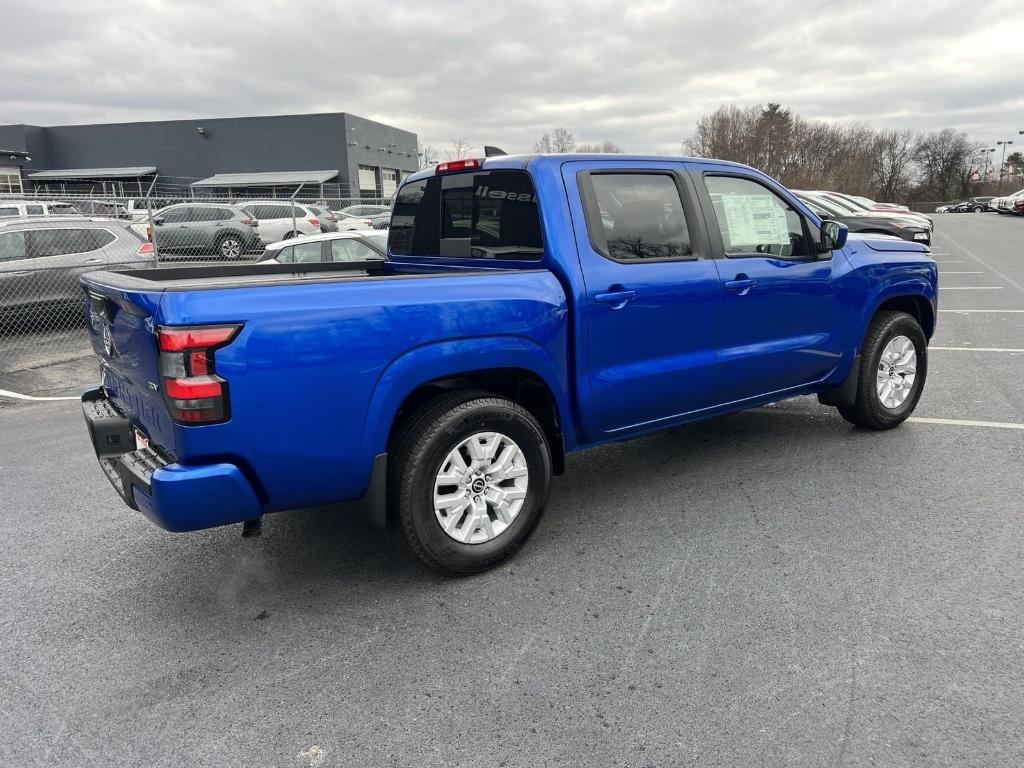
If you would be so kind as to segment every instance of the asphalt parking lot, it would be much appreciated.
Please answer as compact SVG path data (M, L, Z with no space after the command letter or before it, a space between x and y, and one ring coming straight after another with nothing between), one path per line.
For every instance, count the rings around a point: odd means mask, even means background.
M9 403L0 410L0 517L4 530L0 577L0 764L14 766L516 766L607 765L1006 766L1024 763L1024 220L993 214L937 215L934 251L941 268L941 312L917 419L885 434L856 430L808 397L574 456L532 541L512 562L480 577L446 580L418 565L400 543L325 509L270 517L259 540L242 540L237 528L168 535L122 506L96 465L76 402Z

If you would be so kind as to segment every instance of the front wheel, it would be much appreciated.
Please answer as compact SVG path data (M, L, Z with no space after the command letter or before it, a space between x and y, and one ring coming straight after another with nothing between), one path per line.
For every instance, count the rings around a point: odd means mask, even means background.
M981 212L984 210L982 206L976 206L971 210L975 213Z
M390 500L395 504L407 542L420 559L434 569L449 574L470 574L496 566L514 554L535 529L547 499L552 471L550 449L543 429L529 412L510 400L481 393L456 393L435 399L409 420L396 439L389 472Z
M884 311L877 314L870 325L862 347L857 393L854 405L849 408L840 408L840 413L847 421L862 427L881 430L897 426L909 417L921 396L927 373L927 341L918 321L907 313L892 311Z

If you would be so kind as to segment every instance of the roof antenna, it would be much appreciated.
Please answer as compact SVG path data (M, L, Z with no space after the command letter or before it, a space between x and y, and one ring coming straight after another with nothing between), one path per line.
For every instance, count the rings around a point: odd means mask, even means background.
M503 156L509 154L501 149L495 146L485 145L484 150L485 157Z

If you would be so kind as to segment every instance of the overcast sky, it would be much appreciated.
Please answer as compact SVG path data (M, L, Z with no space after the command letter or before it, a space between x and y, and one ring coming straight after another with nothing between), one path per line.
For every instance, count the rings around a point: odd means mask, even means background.
M488 142L512 151L528 151L543 131L565 126L581 141L614 140L629 151L677 154L699 117L724 103L748 104L778 101L804 116L928 130L951 126L985 143L1008 137L1024 144L1024 114L1024 7L1019 0L901 2L776 0L770 3L700 2L428 2L232 1L0 0L4 22L0 50L0 122L49 125L113 121L346 111L408 129L442 152L457 135L476 147Z

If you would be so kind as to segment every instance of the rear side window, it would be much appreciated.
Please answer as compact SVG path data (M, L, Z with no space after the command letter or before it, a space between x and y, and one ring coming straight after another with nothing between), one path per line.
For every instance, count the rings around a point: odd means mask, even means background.
M110 244L116 239L116 236L108 230L102 229L91 230L91 232L94 242L96 248L100 248Z
M30 246L29 250L33 256L39 257L76 254L96 250L97 246L92 230L67 228L69 229L49 229L33 230L30 234Z
M437 256L455 258L538 260L542 254L543 243L535 191L529 175L522 171L487 171L437 176L405 185L398 194L392 214L389 243L392 254L409 256Z
M19 217L19 212L18 208L10 206L4 206L0 208L0 217Z
M21 231L0 233L0 262L13 260L17 260L26 258L26 254L25 233Z
M693 252L680 196L674 177L668 174L632 173L594 173L589 176L591 189L588 193L588 231L595 250L616 261L638 261L692 259L696 258Z
M320 263L322 260L322 244L318 241L313 242L299 243L290 247L291 255L288 263Z
M74 206L64 203L49 204L49 211L51 215L77 215L79 212Z

